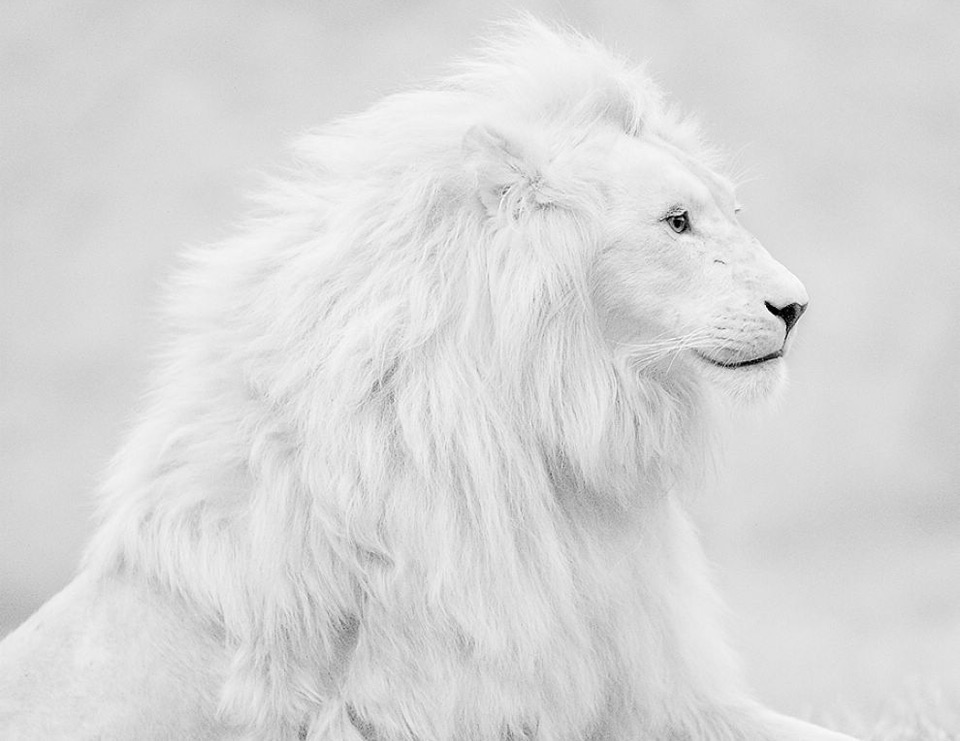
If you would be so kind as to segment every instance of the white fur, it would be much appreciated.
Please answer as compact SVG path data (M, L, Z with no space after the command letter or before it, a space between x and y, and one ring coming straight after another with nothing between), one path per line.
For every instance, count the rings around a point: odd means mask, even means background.
M777 385L781 361L750 369L716 369L691 351L740 360L783 341L782 328L761 306L770 290L801 298L802 288L735 223L731 191L690 125L669 111L647 77L589 41L523 20L452 77L422 91L394 97L302 139L297 168L264 199L264 211L235 240L195 252L170 294L171 339L138 426L115 462L103 502L103 523L86 557L87 571L151 584L221 631L230 663L220 694L220 720L257 738L368 739L710 739L815 738L819 732L771 716L754 705L717 627L717 605L680 492L695 482L710 438L705 399L717 387L733 396L760 397ZM664 202L684 198L699 220L697 235L673 235L660 220Z

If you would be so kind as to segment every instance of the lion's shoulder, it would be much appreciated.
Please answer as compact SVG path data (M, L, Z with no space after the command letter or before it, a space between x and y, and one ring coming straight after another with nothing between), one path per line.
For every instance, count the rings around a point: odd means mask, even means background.
M121 738L196 738L213 730L217 676L224 671L224 660L211 635L187 616L185 609L145 588L117 578L97 579L82 574L0 643L0 738Z

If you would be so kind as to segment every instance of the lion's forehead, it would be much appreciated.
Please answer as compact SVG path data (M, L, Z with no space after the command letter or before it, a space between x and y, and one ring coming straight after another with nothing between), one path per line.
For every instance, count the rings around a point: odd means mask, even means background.
M683 151L661 142L624 137L611 148L610 161L614 177L621 179L628 191L652 200L651 206L677 205L691 208L701 204L714 204L723 214L731 215L736 211L737 204L734 185L730 179Z

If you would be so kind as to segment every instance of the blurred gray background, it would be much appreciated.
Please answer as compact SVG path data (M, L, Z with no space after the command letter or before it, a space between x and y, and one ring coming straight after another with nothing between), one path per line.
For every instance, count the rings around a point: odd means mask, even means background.
M736 420L717 479L698 505L704 536L731 610L731 632L760 696L784 711L873 713L914 685L960 694L960 146L960 5L946 0L763 2L714 3L686 0L477 3L460 0L296 2L91 0L81 3L5 0L0 13L0 636L68 581L90 528L92 492L128 425L150 361L158 286L182 245L221 239L244 211L244 193L258 186L257 172L282 162L291 135L444 71L447 60L468 50L485 23L523 6L546 19L560 18L640 60L684 107L700 114L712 139L735 152L737 165L752 174L740 191L744 223L805 282L813 299L792 354L792 385L776 412Z

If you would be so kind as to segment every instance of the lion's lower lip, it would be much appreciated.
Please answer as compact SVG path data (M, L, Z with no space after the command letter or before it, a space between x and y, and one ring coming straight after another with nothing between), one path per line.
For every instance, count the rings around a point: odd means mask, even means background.
M699 357L713 365L724 368L733 369L757 365L783 357L783 350L781 349L772 353L759 357L743 361L731 362L720 361L698 352Z

